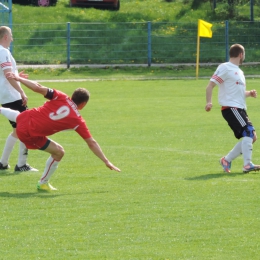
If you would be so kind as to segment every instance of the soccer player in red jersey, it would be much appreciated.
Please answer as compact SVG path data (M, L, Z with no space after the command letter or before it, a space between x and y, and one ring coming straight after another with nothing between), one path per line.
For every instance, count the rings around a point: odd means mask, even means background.
M43 95L49 101L40 107L27 110L22 113L21 112L1 107L1 114L18 124L16 129L18 138L25 144L28 149L40 149L51 154L46 163L45 169L37 185L37 190L56 190L49 182L50 178L58 166L59 163L64 155L64 151L63 146L46 137L64 130L75 130L85 141L93 153L102 160L109 169L120 172L120 169L115 166L106 158L99 145L92 136L84 120L80 115L79 110L83 109L89 100L89 92L83 88L79 88L75 90L71 98L64 93L60 91L43 86L38 83L19 76L9 72L6 77L15 79L33 91Z

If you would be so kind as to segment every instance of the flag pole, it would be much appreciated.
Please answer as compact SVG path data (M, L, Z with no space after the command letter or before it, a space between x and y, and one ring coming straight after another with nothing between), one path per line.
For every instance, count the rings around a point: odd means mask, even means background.
M199 54L200 50L200 38L199 34L200 30L200 22L198 22L198 26L197 41L197 49L196 64L196 79L198 79L199 69L199 58L200 52Z
M198 79L199 69L199 63L200 41L200 37L203 37L212 38L212 29L211 31L212 24L207 22L200 19L198 21L198 29L197 44L197 48L196 71L196 79Z

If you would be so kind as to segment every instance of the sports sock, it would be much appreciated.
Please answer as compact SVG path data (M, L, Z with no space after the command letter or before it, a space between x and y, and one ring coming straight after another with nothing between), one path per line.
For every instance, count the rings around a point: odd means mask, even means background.
M2 162L3 166L6 166L8 163L10 155L13 149L15 144L18 139L12 136L12 134L9 134L9 135L6 140L5 146L3 151L1 159L1 164Z
M249 137L243 137L242 142L242 146L241 144L243 156L244 162L244 166L250 163L251 162L252 154L253 145L252 142L253 144L253 139Z
M25 143L20 142L19 154L18 163L17 162L18 167L20 167L26 164L27 160L28 152L28 150L24 144Z
M42 176L40 180L40 184L47 183L52 175L53 175L54 171L57 169L59 161L54 160L51 156L47 159L45 168Z
M242 143L241 141L237 143L234 147L225 157L225 159L229 162L230 162L236 158L240 155L242 154Z
M17 116L21 113L19 111L10 109L8 108L1 107L0 109L0 113L4 116L11 121L16 122L16 120Z

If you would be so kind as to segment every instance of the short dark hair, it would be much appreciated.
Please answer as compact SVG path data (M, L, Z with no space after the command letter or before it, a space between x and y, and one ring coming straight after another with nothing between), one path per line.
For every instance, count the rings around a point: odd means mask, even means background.
M73 102L77 105L78 105L84 102L88 102L90 95L89 91L84 88L79 88L75 90L72 95L72 98L71 98Z
M0 26L0 39L2 39L3 38L5 34L7 34L11 32L11 29L9 27L5 26Z
M239 54L242 54L240 53L244 54L244 47L240 44L235 44L231 46L229 52L230 59L231 58L235 58L239 56Z

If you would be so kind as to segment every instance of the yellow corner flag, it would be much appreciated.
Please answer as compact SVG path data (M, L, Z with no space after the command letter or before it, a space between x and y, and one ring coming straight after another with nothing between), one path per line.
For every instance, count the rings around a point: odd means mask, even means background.
M199 37L203 37L212 38L212 29L211 31L212 24L209 23L205 21L199 19L198 22L198 35Z
M211 28L213 25L207 22L200 19L198 21L198 27L197 44L197 51L196 68L196 77L198 80L199 68L199 60L200 42L200 37L203 37L212 38L212 32Z

